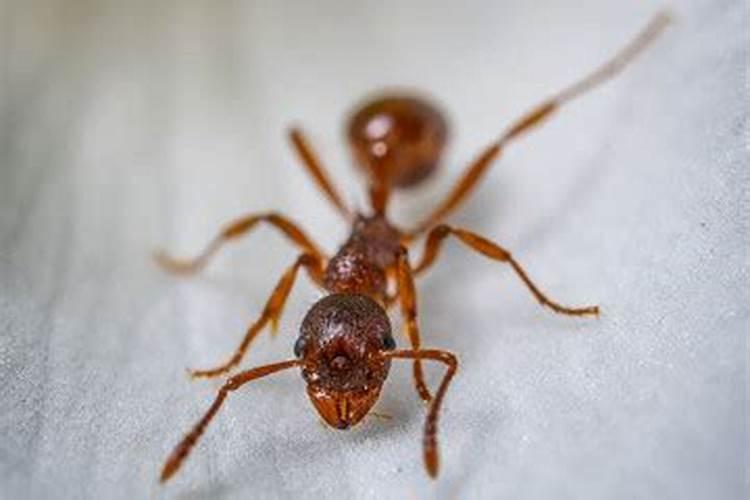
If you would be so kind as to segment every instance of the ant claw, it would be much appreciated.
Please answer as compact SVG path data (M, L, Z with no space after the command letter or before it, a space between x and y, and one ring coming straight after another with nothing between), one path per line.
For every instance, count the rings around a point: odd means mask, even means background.
M161 268L170 273L176 275L184 275L191 274L199 270L201 266L201 261L185 260L181 260L173 258L167 253L162 250L155 250L152 255L155 261Z

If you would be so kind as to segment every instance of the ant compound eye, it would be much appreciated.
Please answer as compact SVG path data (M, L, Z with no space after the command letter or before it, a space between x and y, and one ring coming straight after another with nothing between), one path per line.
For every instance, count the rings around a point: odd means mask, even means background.
M394 338L390 335L386 335L383 342L384 348L386 350L393 350L396 348L396 344Z
M301 358L306 345L306 340L301 335L295 342L293 350L294 354L297 358Z

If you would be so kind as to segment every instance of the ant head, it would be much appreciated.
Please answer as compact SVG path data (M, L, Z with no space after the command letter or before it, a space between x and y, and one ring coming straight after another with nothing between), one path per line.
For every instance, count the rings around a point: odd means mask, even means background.
M348 123L348 137L355 159L370 175L375 182L405 187L417 184L425 178L437 167L447 136L447 125L440 112L431 104L420 98L400 96L383 96L365 104L352 115Z
M388 316L379 304L367 296L351 294L332 294L321 299L310 309L302 323L299 337L295 345L295 355L303 360L302 374L307 384L308 395L322 418L331 426L340 429L346 429L358 423L369 411L376 402L390 367L390 360L383 356L383 351L395 349Z

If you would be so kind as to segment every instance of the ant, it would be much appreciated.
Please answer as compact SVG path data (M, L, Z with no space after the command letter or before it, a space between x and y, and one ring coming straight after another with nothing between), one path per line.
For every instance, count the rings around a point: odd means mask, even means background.
M507 249L471 231L442 223L469 195L509 143L540 124L563 105L614 76L660 33L669 21L669 14L659 13L633 41L593 73L545 101L517 120L470 164L449 193L425 219L409 231L395 227L387 218L387 207L392 190L416 186L436 170L448 135L446 121L434 105L420 98L408 95L385 95L366 103L353 113L347 127L349 145L358 166L369 175L370 214L353 213L335 189L324 167L301 130L294 128L288 133L292 146L317 185L352 228L350 236L331 259L294 222L275 212L252 214L229 223L196 258L181 261L157 252L156 261L169 272L188 275L201 270L224 243L237 239L264 223L276 228L302 250L299 256L280 278L258 320L250 326L235 353L226 363L211 369L191 371L193 378L224 376L239 364L253 341L269 323L274 334L284 306L301 267L328 294L314 304L304 317L294 348L295 358L242 371L226 380L209 409L172 452L161 471L161 483L169 480L178 470L229 394L252 381L291 368L300 368L312 404L326 423L337 429L348 429L364 419L376 402L393 360L412 360L416 390L423 401L429 404L423 438L423 456L427 473L434 478L438 473L437 423L442 401L458 366L456 355L444 350L422 348L417 318L417 300L414 279L434 263L445 239L453 236L466 246L492 260L510 265L539 303L557 313L575 316L598 316L599 306L569 307L557 303L542 292ZM387 310L398 301L411 349L396 349ZM447 368L434 397L423 380L422 361L440 362ZM418 238L426 234L424 253L416 265L410 264L408 247Z

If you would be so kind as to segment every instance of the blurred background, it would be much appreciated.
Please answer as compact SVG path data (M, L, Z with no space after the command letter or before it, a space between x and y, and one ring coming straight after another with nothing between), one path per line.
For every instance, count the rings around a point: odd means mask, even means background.
M377 409L393 420L370 419L349 433L335 432L320 425L295 372L269 378L233 395L173 482L158 487L158 470L173 446L206 408L220 382L187 380L185 367L211 367L232 352L296 250L267 228L228 248L196 279L177 279L157 270L149 255L160 246L182 256L194 253L227 221L246 212L276 209L294 218L330 253L349 231L314 187L288 148L284 131L293 123L304 126L342 191L363 208L362 178L354 171L342 138L348 111L373 91L393 87L419 90L442 106L452 125L452 140L441 173L418 190L398 196L392 211L397 221L412 222L438 199L470 159L511 121L540 100L585 75L630 40L664 4L659 2L583 1L348 2L36 1L2 0L0 9L0 498L502 498L525 499L742 498L748 302L747 5L736 1L685 0L669 6L677 19L660 40L618 78L574 103L507 151L469 203L451 220L508 246L550 296L570 305L599 303L604 311L599 321L561 317L539 307L513 274L452 244L434 271L418 283L424 344L456 351L462 363L441 419L442 471L438 481L428 480L420 458L424 409L412 389L409 365L394 367ZM243 367L288 358L300 319L321 293L301 278L286 309L278 339L260 336Z

